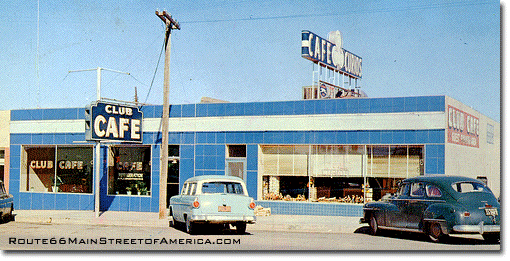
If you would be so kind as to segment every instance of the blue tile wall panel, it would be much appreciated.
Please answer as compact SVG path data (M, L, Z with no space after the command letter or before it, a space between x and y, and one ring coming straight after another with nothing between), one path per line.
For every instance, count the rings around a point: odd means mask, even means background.
M42 194L42 204L41 209L55 209L56 205L56 194L52 193L46 193Z
M406 130L404 133L404 143L415 144L417 143L417 132L414 130Z
M95 202L94 200L94 196L90 194L81 194L79 195L80 201L80 210L94 210L94 206Z
M11 179L10 177L9 182L9 194L12 194L15 199L18 198L19 200L19 188L20 184L19 179Z
M405 111L417 111L417 102L418 98L416 97L405 97L404 100L405 106Z
M425 173L428 174L445 174L444 161L444 144L426 144L425 147Z
M109 204L107 205L101 204L102 210L119 211L120 211L120 200L122 196L117 196L115 197L108 197L109 199Z
M140 206L139 211L142 212L150 212L151 210L151 197L140 197Z
M185 104L183 105L182 106L181 117L195 117L195 104Z
M373 98L347 99L313 100L271 102L241 103L205 104L192 104L170 105L170 117L207 117L230 116L261 115L291 115L314 114L351 113L378 113L401 112L430 111L444 111L445 101L445 96L424 96L420 97ZM58 109L11 110L11 121L36 120L84 119L84 108L62 108ZM146 105L141 108L145 118L159 118L162 114L162 106Z
M15 121L32 120L41 120L42 118L42 111L37 109L29 110L12 110L11 113L11 121Z
M10 143L13 144L32 144L32 135L30 134L11 134L10 137Z
M155 113L155 107L157 106L151 105L145 105L141 107L140 106L140 111L143 113L143 117L146 118L156 118Z
M15 206L16 209L32 209L32 194L34 193L20 193L19 196L20 201L17 206L20 206L18 207Z
M141 198L138 196L131 196L133 197L129 197L129 211L131 211L140 212Z
M246 182L247 188L249 196L255 199L257 198L257 172L255 171L249 171L249 170L247 171Z
M67 194L67 202L66 206L65 206L67 210L79 210L80 208L80 198L79 194ZM63 205L62 207L64 207Z
M59 210L68 210L69 206L69 194L65 193L60 193L62 194L57 194L55 195L54 204L54 209ZM52 208L47 208L50 209Z
M257 205L267 208L271 208L271 214L284 215L306 215L329 216L346 216L361 217L363 214L363 204L345 204L306 202L298 202L276 201L256 201Z
M170 117L183 117L182 114L182 105L170 105L169 116ZM155 108L155 116L158 117L158 116L161 117L163 113L163 109L161 105L160 107L159 105L160 109Z
M44 193L30 193L32 194L31 203L31 209L34 209L39 210L43 209L43 205L42 205Z
M121 196L117 197L119 198L119 209L125 210L129 210L129 198L131 197L125 196Z
M182 133L181 140L181 144L194 144L195 142L195 134L193 133Z
M256 171L258 168L258 145L247 145L247 170L250 171Z

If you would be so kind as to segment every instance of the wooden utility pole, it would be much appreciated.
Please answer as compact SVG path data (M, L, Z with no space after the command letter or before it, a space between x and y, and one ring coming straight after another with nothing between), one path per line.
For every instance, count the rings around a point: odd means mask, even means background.
M162 219L166 217L166 210L167 204L166 199L167 195L167 191L168 161L168 132L169 110L169 81L170 67L169 69L170 61L171 39L171 30L176 29L180 30L179 24L165 11L162 12L156 11L156 15L166 24L165 43L165 55L164 78L163 103L162 128L162 141L160 153L160 172L159 187L160 185L159 194L159 218Z

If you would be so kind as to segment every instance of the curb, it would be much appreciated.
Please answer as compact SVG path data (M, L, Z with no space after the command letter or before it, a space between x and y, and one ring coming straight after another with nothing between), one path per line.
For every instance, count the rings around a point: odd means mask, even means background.
M118 212L110 211L101 213L99 217L95 217L95 213L90 211L53 211L31 210L14 211L15 217L15 222L26 223L51 224L65 224L107 226L155 227L168 228L169 226L168 219L159 219L158 213L135 212ZM268 216L257 216L257 221L253 224L248 225L248 231L297 232L316 233L352 233L364 225L359 223L359 217L325 216L280 215L272 215Z

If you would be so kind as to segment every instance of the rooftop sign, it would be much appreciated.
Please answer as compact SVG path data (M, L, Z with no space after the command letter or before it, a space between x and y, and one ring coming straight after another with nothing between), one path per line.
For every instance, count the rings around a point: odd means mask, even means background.
M334 43L320 37L312 32L304 30L302 33L302 49L301 53L303 58L326 65L329 69L337 71L358 79L362 78L362 58L342 48L341 43Z
M88 106L85 111L85 119L86 123L85 130L85 134L86 140L100 140L115 141L138 142L142 142L142 130L143 114L138 107L132 107L123 105L100 102L95 102Z

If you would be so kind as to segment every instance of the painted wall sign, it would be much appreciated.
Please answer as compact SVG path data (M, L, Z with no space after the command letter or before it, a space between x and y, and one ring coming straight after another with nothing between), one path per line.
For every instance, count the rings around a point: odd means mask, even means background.
M452 106L448 105L448 142L450 143L479 148L479 119L476 117Z
M143 113L136 107L105 103L101 102L97 102L92 104L86 108L86 125L85 130L86 140L107 140L133 142L142 142L143 130L142 126L143 118Z
M302 31L302 49L301 53L303 58L310 60L314 62L319 62L325 64L330 69L342 72L354 78L362 78L362 58L325 39L309 31Z

